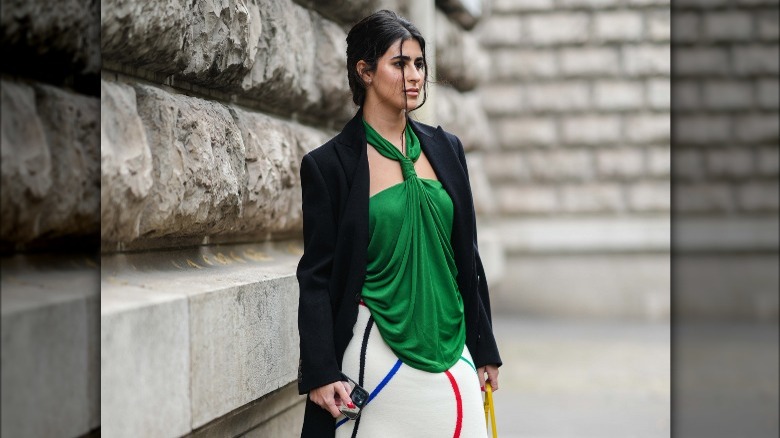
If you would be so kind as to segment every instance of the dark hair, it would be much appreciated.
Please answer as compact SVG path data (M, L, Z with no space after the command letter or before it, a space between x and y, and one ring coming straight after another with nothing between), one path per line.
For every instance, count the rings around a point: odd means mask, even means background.
M423 89L423 101L418 107L422 106L427 98L428 68L425 52L425 40L417 28L406 19L389 10L380 10L366 17L352 27L347 36L347 75L353 101L357 106L362 106L365 100L366 92L366 85L356 68L357 63L362 60L369 64L365 71L374 71L377 67L378 60L389 48L395 41L414 39L419 43L422 53L424 70Z

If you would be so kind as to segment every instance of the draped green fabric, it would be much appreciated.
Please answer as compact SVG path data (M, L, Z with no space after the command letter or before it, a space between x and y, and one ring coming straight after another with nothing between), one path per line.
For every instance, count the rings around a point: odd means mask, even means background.
M408 125L405 132L408 158L364 121L367 140L381 155L400 162L404 181L381 191L370 198L369 206L369 236L367 274L362 292L363 300L373 316L377 327L384 340L399 358L409 366L428 372L443 372L455 364L460 357L465 341L465 324L462 298L456 282L457 271L450 239L452 231L453 207L450 197L438 181L418 177L413 164L421 154L420 142Z

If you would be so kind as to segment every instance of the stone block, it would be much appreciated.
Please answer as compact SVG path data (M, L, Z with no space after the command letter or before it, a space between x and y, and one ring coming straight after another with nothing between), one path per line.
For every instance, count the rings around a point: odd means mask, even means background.
M608 183L589 183L578 185L566 185L561 188L561 199L562 211L570 213L589 213L612 212L619 212L625 210L625 200L620 185Z
M204 427L194 430L187 438L222 436L248 436L244 433L250 432L254 433L258 429L262 430L268 423L272 424L289 411L301 411L299 415L303 415L305 396L298 394L296 381L278 390L268 394L259 399L215 420ZM302 424L302 416L299 422L289 425L285 433L265 435L274 436L299 435Z
M34 89L28 85L2 80L2 184L2 241L29 241L40 235L39 223L44 212L46 196L50 191L53 184L52 175L52 159L43 124L38 115L36 106Z
M685 80L675 79L672 83L672 93L674 97L672 104L673 109L681 111L694 110L701 110L703 107L701 96L701 84L699 81L691 80Z
M593 17L594 38L599 41L635 41L640 40L643 36L643 15L638 11L621 10L620 11L601 12Z
M58 81L69 74L97 74L100 70L101 64L100 29L98 23L101 6L96 2L88 2L77 0L60 1L54 4L38 0L9 0L2 3L0 40L4 49L14 60L25 59L21 63L13 62L8 66L4 66L4 72L7 68L30 77L46 77L54 72L38 70L46 67L55 69Z
M750 113L737 116L734 122L735 128L735 136L737 140L750 143L757 142L773 142L777 144L780 134L780 114L774 112L772 113Z
M235 108L231 110L245 147L245 171L241 185L241 211L237 218L236 228L230 232L259 235L269 232L277 233L293 231L300 228L302 224L299 176L299 167L303 154L325 142L324 135L312 132L300 125L281 121L265 115Z
M105 241L121 242L132 240L140 236L140 222L147 198L153 183L152 174L152 155L147 134L137 110L135 89L129 85L103 80L101 85L101 238Z
M713 177L720 178L744 178L750 176L754 170L754 156L752 150L744 148L731 148L727 149L719 149L709 150L705 152L705 158L708 174Z
M667 76L671 74L671 51L669 45L665 44L660 45L644 44L638 45L625 45L622 50L624 72L629 75L660 75Z
M191 379L192 427L197 428L219 417L285 385L297 379L297 368L291 365L298 363L297 304L297 281L292 277L251 284L193 296L189 303L191 359Z
M480 42L486 46L490 47L503 46L512 46L524 44L524 32L521 17L510 15L492 15L481 22L476 31Z
M481 0L435 0L436 7L446 13L449 17L463 28L469 30L473 28L480 20L484 16L483 4L488 4Z
M714 42L723 41L743 41L748 40L752 37L753 29L753 18L750 12L735 10L727 11L713 11L704 13L703 17L702 28L703 35L706 40Z
M261 10L263 24L255 63L243 80L242 85L243 92L248 96L272 106L288 106L302 108L313 106L323 97L315 82L317 51L315 28L309 11L289 0L273 0L266 3Z
M676 212L687 213L720 213L733 212L735 209L735 203L734 194L731 185L722 183L716 183L710 182L705 183L675 184L674 191L675 203L674 207Z
M671 119L670 114L641 114L628 116L625 121L625 130L627 140L634 143L647 143L669 141L671 132Z
M492 3L492 10L494 14L499 13L523 12L530 11L550 10L554 8L554 0L527 0L520 2L513 0L494 0Z
M671 188L670 181L650 181L640 182L632 185L627 188L627 200L629 208L632 211L645 213L650 212L658 212L662 213L671 211Z
M671 81L668 79L650 79L646 85L646 98L651 108L655 109L668 110L671 108ZM675 93L675 101L679 98Z
M596 145L601 146L607 144L613 144L619 142L621 138L621 120L619 116L615 115L579 115L575 116L568 116L562 119L562 139L564 143L573 145L575 144Z
M649 320L668 319L670 315L670 258L667 254L597 254L540 256L536 255L517 255L509 257L504 281L498 287L491 289L491 303L496 312L530 316L563 317L639 318Z
M732 126L732 120L730 116L726 115L713 115L693 114L691 115L681 115L675 118L675 140L681 144L691 144L704 145L708 144L729 142L731 138Z
M752 82L745 80L710 80L703 83L703 102L704 108L715 110L735 110L752 108L755 104L753 96L754 92Z
M780 170L780 151L776 145L774 146L765 147L757 149L757 174L769 176L777 176Z
M159 437L184 435L191 430L190 359L190 345L188 304L184 295L161 294L139 287L124 286L119 290L104 287L101 294L101 433L113 437ZM117 301L133 302L133 308L115 309Z
M240 216L242 183L245 177L245 146L240 132L227 108L221 104L188 96L171 94L159 88L136 84L137 109L145 127L152 155L153 182L140 223L140 235L144 237L187 236L229 232L235 228L235 218Z
M613 76L620 73L620 68L619 53L617 49L609 47L579 47L575 48L562 48L559 53L561 74L569 76L585 76L602 77L605 75Z
M499 212L504 215L523 214L546 214L558 212L559 207L559 200L555 189L548 184L543 186L529 185L516 185L495 185L495 191Z
M757 21L757 33L760 38L767 41L777 41L780 34L780 19L778 16L777 9L778 8L773 9L762 11L758 11L755 16Z
M565 82L539 83L526 89L528 109L532 110L543 111L569 111L573 110L586 109L590 107L590 94L588 85L585 81L574 80Z
M689 148L688 149L677 147L673 153L673 160L675 164L672 169L674 173L673 177L682 181L699 180L703 179L705 174L705 167L703 154L700 150Z
M634 179L642 175L644 167L644 158L641 150L637 149L604 149L596 151L596 166L598 170L598 174L608 179L616 178L623 179Z
M282 437L287 436L291 437L300 435L300 431L302 428L305 409L305 403L302 402L281 413L277 416L262 424L243 435L248 438Z
M566 181L585 181L593 178L595 171L593 167L591 152L587 150L568 150L554 149L556 150L534 151L530 151L524 155L524 159L530 171L532 179L536 181L547 181L551 182Z
M780 46L777 44L766 44L762 45L754 44L748 44L746 45L739 45L732 47L732 64L734 72L738 75L777 75L780 70L780 59L777 55Z
M346 60L346 33L334 23L311 12L312 23L314 27L316 55L315 64L315 84L322 94L321 101L315 101L310 111L318 116L336 122L345 122L353 116L357 108L352 102L351 94L345 70ZM292 107L293 111L297 112L298 108ZM433 62L430 58L427 62Z
M553 77L558 75L558 64L556 60L555 54L547 50L523 49L508 49L499 48L490 51L491 65L490 74L493 79L502 80L508 79L545 78Z
M57 158L52 160L52 191L48 194L47 211L40 224L42 232L50 236L57 235L96 235L99 228L99 208L100 201L98 189L100 170L100 136L99 132L100 102L96 97L81 95L50 86L40 85L35 88L38 111L52 156Z
M644 106L644 88L642 83L638 81L624 80L603 80L595 82L593 86L594 104L596 108L607 110L625 110L638 109Z
M489 70L489 57L482 48L474 35L464 31L441 12L436 12L436 69L437 81L449 84L459 91L468 91L474 89L482 80L486 79L485 72Z
M492 187L487 174L487 170L484 164L484 154L480 152L473 152L466 155L469 171L469 177L476 214L479 216L492 214L496 212L497 206Z
M668 42L671 38L671 14L669 9L662 9L660 10L648 12L646 16L646 35L651 41ZM675 30L677 33L677 28Z
M495 183L501 183L528 182L531 178L531 174L525 159L524 160L525 153L513 151L512 152L490 153L485 155L483 158L485 169L491 181Z
M188 49L191 43L191 23L195 2L184 2L177 0L165 0L161 2L139 2L116 0L103 0L101 4L101 54L103 60L115 62L166 74L180 73L190 62L192 54Z
M2 240L23 243L41 238L46 239L64 236L85 236L97 234L99 219L99 200L97 192L99 173L99 137L98 133L99 103L97 98L77 94L47 85L37 84L32 87L3 81L2 105L4 113L2 143L3 173L3 217Z
M689 43L698 41L700 38L701 17L699 13L686 11L677 11L677 9L670 20L673 22L672 26L675 30L671 37L672 41L675 43Z
M335 0L293 0L298 4L306 8L315 10L320 14L343 25L350 26L355 24L363 18L369 15L381 6L379 0L355 0L351 1Z
M780 85L777 80L771 79L762 79L757 81L757 99L760 107L767 109L778 109L780 106Z
M480 98L476 92L460 93L450 88L444 87L437 87L435 114L437 122L446 130L459 137L466 151L495 149L496 145L496 140L494 132L480 103Z
M561 0L557 3L561 6L571 8L588 8L597 9L613 7L619 5L620 0Z
M568 13L558 12L547 14L529 14L526 19L527 31L527 36L530 42L539 45L570 44L586 42L588 38L590 21L588 14L577 12L570 12Z
M649 176L658 177L669 177L671 174L671 157L670 146L665 146L651 147L646 150L647 155L646 160L646 168Z
M91 267L81 259L74 257L54 259L50 258L39 263L34 255L4 257L2 264L2 436L82 436L99 426L98 412L100 403L99 391L98 336L99 324L95 324L99 291L99 271L90 259Z
M776 180L774 181L753 181L742 184L738 187L736 192L738 204L741 210L753 213L777 213L780 208L780 191Z
M558 140L558 133L553 119L549 117L525 117L517 118L501 119L495 122L496 130L499 143L503 149L510 149L525 148L531 146L547 146L555 144Z
M778 319L778 283L777 266L779 261L776 250L774 254L749 251L732 252L728 251L703 251L685 254L676 258L674 279L675 301L674 308L675 315L683 315L687 318L700 318L708 320L734 320L772 322L776 323ZM739 342L753 342L742 337ZM719 341L719 350L723 344ZM771 327L770 323L762 326Z
M693 76L716 75L725 75L730 73L730 67L731 63L728 50L722 47L677 47L672 54L674 65L674 72L675 76Z
M486 113L492 116L513 115L524 111L524 94L525 88L519 83L499 84L486 84L478 89L478 93L482 107L484 108Z
M260 10L263 6L255 0L198 0L192 3L190 16L186 22L186 49L188 53L186 67L178 73L180 78L212 88L222 88L239 83L252 67L254 63L263 26Z

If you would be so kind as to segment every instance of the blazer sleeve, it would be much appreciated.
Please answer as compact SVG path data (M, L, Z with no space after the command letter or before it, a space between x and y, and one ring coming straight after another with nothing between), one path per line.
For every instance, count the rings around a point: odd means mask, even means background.
M333 323L333 315L329 291L330 278L336 239L336 230L335 217L328 188L317 162L308 153L302 160L300 171L302 196L304 252L299 262L296 273L299 285L298 325L300 338L300 358L298 374L298 388L300 394L307 394L310 390L342 379L335 351Z
M479 253L477 240L476 217L473 204L471 206L472 219L474 224L474 229L472 235L474 236L473 245L474 249L477 278L479 302L479 325L477 335L477 350L474 354L475 367L481 367L487 365L495 365L500 367L502 364L494 334L492 328L492 318L488 286L482 262ZM470 188L470 183L468 169L465 157L464 149L460 140L457 136L451 136L454 137L457 154L466 176Z

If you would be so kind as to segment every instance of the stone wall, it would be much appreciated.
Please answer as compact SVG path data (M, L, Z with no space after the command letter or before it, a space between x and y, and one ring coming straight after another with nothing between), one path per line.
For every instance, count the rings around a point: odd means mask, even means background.
M714 0L707 2L686 0L674 2L673 30L675 47L672 54L674 70L675 149L673 154L675 183L676 243L679 253L675 289L675 311L682 315L703 318L730 318L777 321L778 317L778 177L780 130L778 75L780 68L778 41L778 4L777 0L731 1Z
M476 26L480 42L488 49L489 67L481 72L489 79L477 91L496 136L496 147L484 153L482 159L494 193L496 208L489 217L502 237L509 255L504 282L495 289L496 309L528 315L589 316L668 318L670 309L670 105L670 9L668 0L541 0L525 1L495 0L490 17Z
M2 121L0 145L2 165L0 185L0 285L2 316L2 436L89 436L100 435L99 308L100 135L99 92L95 86L100 67L99 4L95 1L67 1L57 2L4 0L0 5L0 43L3 53L0 82Z

